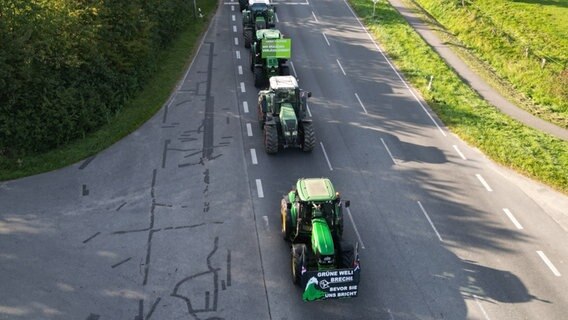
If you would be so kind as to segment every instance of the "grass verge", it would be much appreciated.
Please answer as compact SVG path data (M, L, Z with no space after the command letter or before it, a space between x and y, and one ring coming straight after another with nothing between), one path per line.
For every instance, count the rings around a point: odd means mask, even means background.
M9 180L53 170L72 164L100 152L134 131L154 115L163 105L167 100L178 82L183 75L198 47L200 36L204 33L217 6L217 1L203 0L198 0L197 4L205 17L192 20L171 47L162 52L158 59L162 62L159 68L140 93L125 105L123 109L107 124L84 138L73 142L69 144L42 154L32 154L19 158L7 158L0 155L0 180Z
M364 23L405 77L422 95L426 101L444 123L455 133L468 143L477 147L493 160L505 166L516 170L528 176L547 184L560 191L568 194L568 143L528 127L502 114L494 107L490 105L460 79L406 22L396 10L383 2L377 3L375 19L372 18L373 8L372 2L367 0L349 0L350 4ZM428 79L432 74L437 81L428 92Z
M564 19L568 11L568 7L560 1L540 1L478 0L474 2L470 0L463 1L464 5L459 1L423 0L413 0L428 12L471 52L482 60L491 71L510 84L512 88L522 94L522 99L526 102L519 105L524 109L544 119L568 129L568 19Z

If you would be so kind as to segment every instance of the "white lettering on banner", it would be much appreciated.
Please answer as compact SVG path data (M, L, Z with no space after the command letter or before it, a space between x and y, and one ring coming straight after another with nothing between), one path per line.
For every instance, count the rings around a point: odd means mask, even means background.
M345 277L334 277L330 278L330 282L332 283L345 282L349 282L353 281L353 276L347 276Z
M353 275L353 270L341 270L340 272L339 270L339 275L343 276L352 275Z
M342 286L340 287L330 287L330 292L347 291L347 286Z
M357 292L338 292L337 295L337 297L347 297L356 296Z
M338 272L336 271L326 271L322 272L318 272L317 277L326 277L337 276L338 274Z
M325 296L325 298L335 298L336 296L336 294L334 293L326 293Z
M357 285L351 285L353 286L349 286L349 290L357 290Z

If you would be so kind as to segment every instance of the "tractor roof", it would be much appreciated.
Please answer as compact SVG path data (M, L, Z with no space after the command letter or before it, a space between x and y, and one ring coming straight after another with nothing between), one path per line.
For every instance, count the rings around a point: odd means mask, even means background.
M300 200L305 201L324 201L335 200L336 196L335 190L330 180L326 178L302 178L297 181L297 186L296 186Z
M282 37L282 35L280 31L276 29L260 29L262 30L258 30L256 34L257 38L262 39L281 39Z
M258 3L263 4L270 5L270 4L269 0L249 0L249 5L256 4Z
M275 90L282 89L293 89L298 88L298 84L296 78L293 76L272 76L274 77L270 77L270 88Z

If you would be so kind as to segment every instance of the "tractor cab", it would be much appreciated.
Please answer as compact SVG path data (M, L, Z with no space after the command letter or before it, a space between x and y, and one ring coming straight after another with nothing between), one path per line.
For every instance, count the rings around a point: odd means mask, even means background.
M274 114L279 114L282 107L293 110L293 111L297 118L303 118L303 116L306 111L306 105L307 97L311 97L311 92L307 92L300 90L297 80L292 76L272 76L269 81L270 86L269 90L272 94L274 102L274 109L272 110Z

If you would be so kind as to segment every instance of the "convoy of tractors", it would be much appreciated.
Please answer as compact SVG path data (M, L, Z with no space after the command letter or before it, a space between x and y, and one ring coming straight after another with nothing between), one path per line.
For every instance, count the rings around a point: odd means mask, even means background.
M309 301L353 297L357 296L360 270L358 244L353 245L343 240L343 215L350 202L341 199L330 180L326 178L300 178L293 189L281 199L281 210L282 234L285 240L291 243L291 267L292 281L303 289L303 301ZM283 149L290 148L298 148L305 152L310 152L314 149L316 141L313 125L307 111L307 99L311 96L311 92L300 89L296 78L290 74L288 64L291 57L291 39L285 37L275 26L275 7L267 0L238 0L242 15L243 35L245 48L250 48L250 69L253 73L255 87L260 88L258 95L258 121L263 133L265 151L269 154L274 154Z

